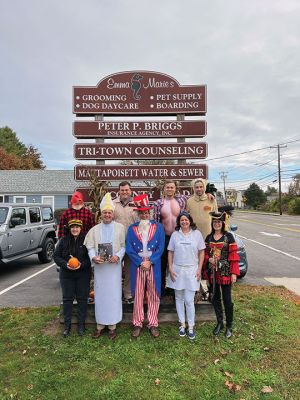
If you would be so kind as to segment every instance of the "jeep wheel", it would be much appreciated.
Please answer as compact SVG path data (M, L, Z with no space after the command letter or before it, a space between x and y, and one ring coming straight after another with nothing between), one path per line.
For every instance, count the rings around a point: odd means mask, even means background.
M55 244L53 239L51 238L46 238L44 242L42 247L42 251L39 253L38 254L39 259L41 263L47 263L52 261L55 248Z

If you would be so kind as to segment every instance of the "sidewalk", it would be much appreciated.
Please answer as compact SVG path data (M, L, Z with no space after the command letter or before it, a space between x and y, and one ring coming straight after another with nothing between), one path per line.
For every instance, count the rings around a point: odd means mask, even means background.
M270 277L264 277L264 279L273 284L277 286L284 286L289 290L294 292L298 295L300 296L300 278L290 278L284 277L280 278Z

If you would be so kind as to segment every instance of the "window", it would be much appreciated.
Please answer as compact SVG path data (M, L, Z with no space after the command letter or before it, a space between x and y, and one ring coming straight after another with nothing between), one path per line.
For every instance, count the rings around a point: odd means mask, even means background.
M42 204L51 205L52 209L54 209L54 196L42 196Z
M42 214L44 222L48 222L53 220L53 213L51 208L49 207L43 207L42 210Z
M37 207L33 207L35 208L31 208L29 209L30 221L32 223L37 223L41 221L41 216L40 209Z
M12 210L11 219L12 220L14 221L13 226L19 225L23 225L26 224L26 212L25 208L15 208Z
M8 212L8 208L6 207L0 207L0 224L3 224L5 222Z
M9 203L9 196L7 195L0 195L0 203Z
M16 203L26 203L26 196L14 196L13 198L13 202Z

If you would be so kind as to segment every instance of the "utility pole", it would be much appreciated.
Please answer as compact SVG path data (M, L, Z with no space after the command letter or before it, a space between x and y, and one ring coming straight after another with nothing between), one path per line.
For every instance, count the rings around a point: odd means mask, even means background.
M280 155L280 149L283 148L287 147L287 145L278 144L277 146L270 146L270 148L277 148L278 154L278 174L279 192L279 212L281 216L282 214L282 199L281 182L281 172Z
M223 171L219 173L220 175L220 177L223 181L224 196L225 204L227 204L227 199L225 185L225 179L227 178L227 174L228 172Z

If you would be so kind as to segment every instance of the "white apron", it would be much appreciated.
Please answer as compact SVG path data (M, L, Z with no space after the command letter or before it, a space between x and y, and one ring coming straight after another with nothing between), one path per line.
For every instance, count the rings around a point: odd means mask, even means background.
M119 263L114 263L92 264L94 268L94 281L95 303L95 317L97 324L108 325L113 325L119 323L122 319L122 269L121 264L125 251L125 234L124 227L120 224L113 222L110 224L105 224L101 223L90 230L86 238L85 242L90 254L90 250L97 249L98 243L112 243L113 255L119 255Z
M198 251L204 249L205 245L202 236L198 230L191 230L188 235L183 235L182 230L173 232L171 237L168 249L174 252L173 265L173 269L177 276L175 282L172 281L170 275L167 276L166 286L174 289L181 290L185 289L193 291L198 291L200 288L200 280L197 282L196 273L198 266Z

